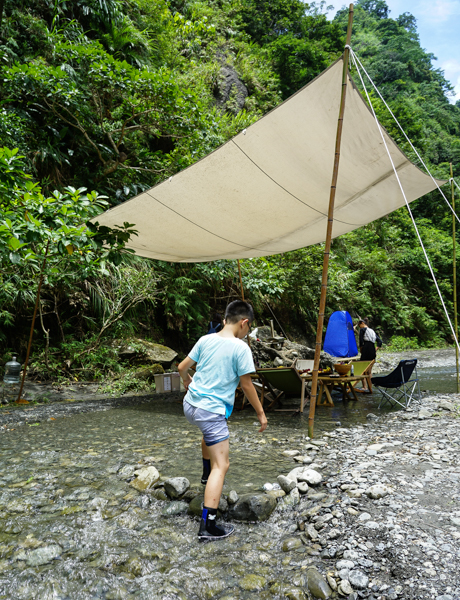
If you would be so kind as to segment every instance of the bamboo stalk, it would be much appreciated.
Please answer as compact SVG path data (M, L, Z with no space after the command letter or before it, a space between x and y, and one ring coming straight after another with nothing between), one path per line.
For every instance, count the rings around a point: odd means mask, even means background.
M29 338L28 347L25 362L23 368L23 374L20 389L18 394L17 403L24 404L29 402L20 398L23 390L26 374L29 359L31 348L34 329L38 306L40 299L40 293L43 280L44 271L47 260L48 253L50 241L48 240L42 265L40 272L40 276L39 283L36 296L36 300L34 310Z
M319 310L316 341L310 400L308 428L309 437L314 437L314 420L317 397L318 383L318 374L320 358L327 290L328 270L334 213L334 207L340 157L340 151L347 86L347 82L349 55L349 46L351 38L353 18L353 4L350 3L346 41L346 45L343 57L343 70L341 98L337 128L334 163L330 193L326 239L324 253L320 302Z
M245 301L243 284L242 281L242 276L240 262L238 258L237 260L239 275L240 285L242 300ZM251 341L249 335L247 337L248 344L251 349Z
M240 285L242 300L245 301L243 284L242 281L242 277L240 263L239 259L237 259L238 268L239 274Z
M452 163L450 163L451 192L453 213L452 213L453 259L453 292L454 314L454 323L455 335L458 341L458 329L457 306L456 268L456 233L455 210L455 198ZM459 363L459 355L458 344L455 345L456 355L456 370L457 392L458 394L460 390Z

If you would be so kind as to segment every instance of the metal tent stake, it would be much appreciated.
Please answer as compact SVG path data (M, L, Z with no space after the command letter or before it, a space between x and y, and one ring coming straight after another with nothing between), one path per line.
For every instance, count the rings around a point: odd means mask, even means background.
M349 46L351 38L353 15L353 4L350 4L347 30L346 43L343 58L343 72L341 98L336 138L334 165L330 193L327 228L323 262L321 293L319 310L315 351L310 400L308 428L309 437L314 437L314 420L317 397L318 385L318 375L322 342L324 316L326 300L329 259L333 224L336 187L338 176L342 130L346 96L349 55Z

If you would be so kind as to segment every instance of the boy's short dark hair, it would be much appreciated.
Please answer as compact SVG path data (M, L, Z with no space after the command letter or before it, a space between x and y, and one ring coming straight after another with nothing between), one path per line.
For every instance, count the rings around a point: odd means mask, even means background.
M248 319L251 324L254 319L254 312L252 306L248 303L242 300L235 300L228 305L226 309L225 316L225 320L227 324L233 324L238 323L242 319Z

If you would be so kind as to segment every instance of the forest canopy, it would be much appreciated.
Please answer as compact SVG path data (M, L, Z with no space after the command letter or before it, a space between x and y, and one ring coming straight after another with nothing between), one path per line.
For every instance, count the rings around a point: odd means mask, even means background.
M203 158L317 76L343 53L348 11L342 7L331 21L324 2L307 4L299 0L1 0L0 5L0 55L2 66L0 121L1 177L0 227L8 227L8 216L31 184L36 187L27 202L35 202L35 210L72 198L79 212L84 199L96 206L119 204ZM50 343L61 358L87 339L101 339L105 310L125 277L142 282L149 276L154 284L141 286L145 295L123 313L123 318L103 330L103 336L119 336L126 332L167 342L185 349L205 330L209 316L239 294L235 263L228 261L200 264L172 264L133 258L116 242L110 259L81 250L88 258L77 260L66 248L74 243L55 247L57 252L72 259L72 269L60 278L49 272L41 292L40 344ZM371 319L387 342L398 335L426 346L450 341L449 331L407 212L403 209L334 241L327 303L328 313L340 308ZM351 44L435 177L449 179L449 162L455 175L460 172L460 106L451 103L453 88L428 52L420 46L415 18L409 13L391 15L385 0L357 0ZM309 341L314 335L320 286L322 248L317 246L277 256L242 261L243 284L261 322L269 318L268 303L288 333ZM0 343L5 351L24 351L25 335L38 283L38 268L19 251L32 241L24 237L25 226L9 235L0 252ZM412 206L447 305L452 314L452 252L451 213L438 193L430 193ZM380 100L370 92L379 119L411 160L419 161ZM7 166L14 156L21 157L20 170L27 178ZM34 257L44 252L44 245L37 242Z

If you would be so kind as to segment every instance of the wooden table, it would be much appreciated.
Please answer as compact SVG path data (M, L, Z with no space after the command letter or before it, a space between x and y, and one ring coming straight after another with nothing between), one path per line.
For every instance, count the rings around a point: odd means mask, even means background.
M352 382L363 381L367 377L363 375L349 376L342 377L344 376L326 376L318 375L318 383L317 406L334 406L331 393L335 385L341 388L344 400L358 400ZM301 377L306 383L312 381L312 375L308 374L302 374ZM350 397L349 392L353 395Z

